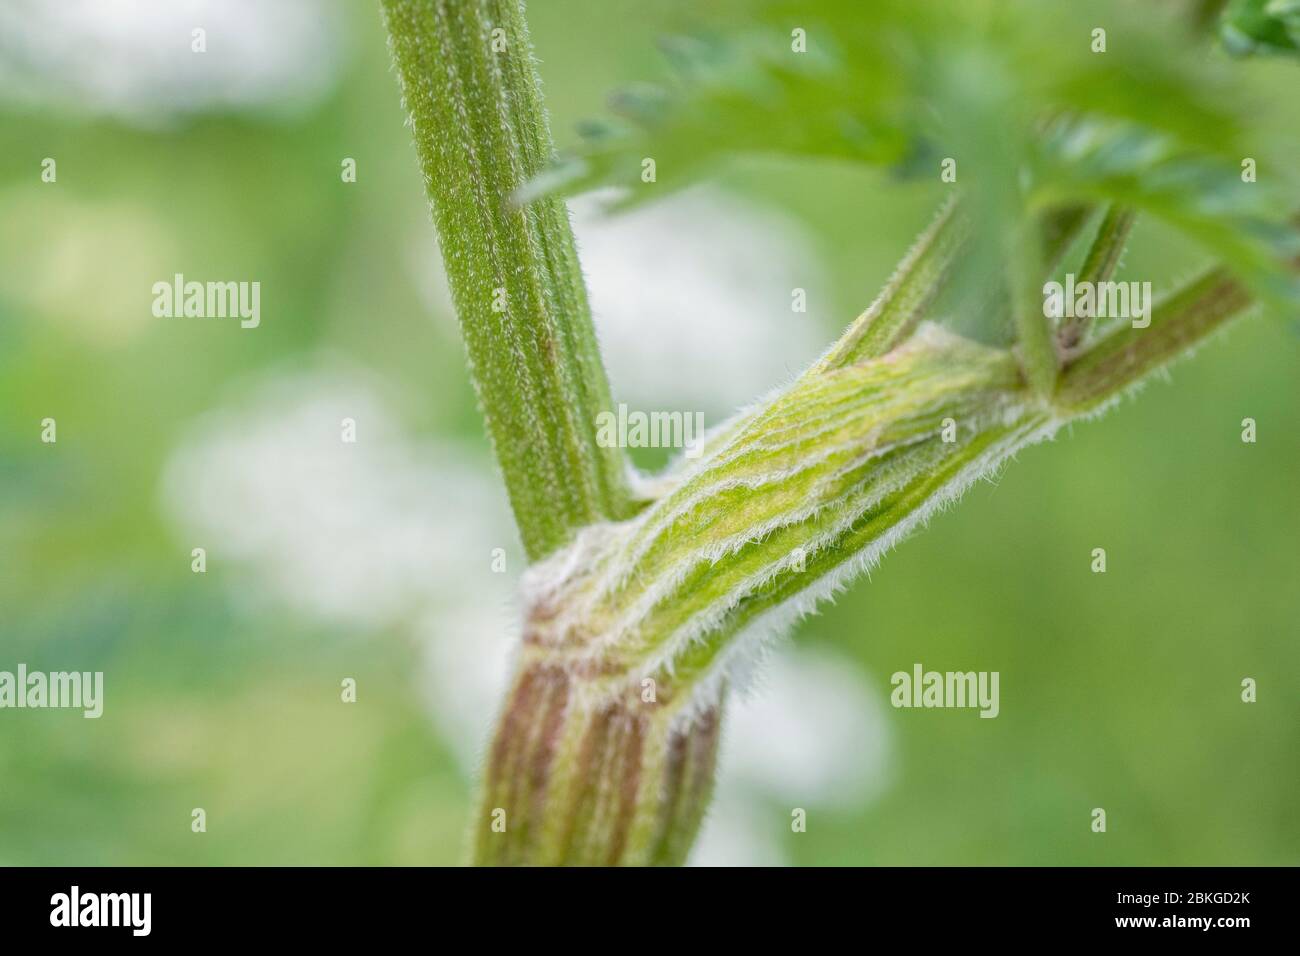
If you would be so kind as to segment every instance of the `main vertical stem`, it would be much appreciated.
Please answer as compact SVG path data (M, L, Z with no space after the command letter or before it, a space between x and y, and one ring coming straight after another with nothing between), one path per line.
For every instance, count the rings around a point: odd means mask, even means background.
M630 509L621 450L597 445L596 416L611 405L566 208L559 198L544 198L519 208L510 196L549 162L554 152L520 0L382 0L385 19L455 305L470 358L475 385L526 550L531 559L541 558L567 542L575 529L594 522L625 517Z

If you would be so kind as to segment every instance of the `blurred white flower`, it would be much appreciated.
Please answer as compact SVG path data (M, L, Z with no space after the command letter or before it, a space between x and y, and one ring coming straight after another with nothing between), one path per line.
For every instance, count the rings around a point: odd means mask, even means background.
M491 548L502 547L518 563L504 495L490 468L466 449L454 445L414 444L403 435L395 414L380 400L378 389L358 373L335 371L291 375L245 386L246 397L203 418L172 456L164 476L165 508L188 539L207 548L209 561L240 561L248 588L281 601L310 618L353 629L372 630L396 624L439 604L462 607L485 603L484 585L495 579L503 597L512 587L491 571ZM356 421L356 443L343 442L341 421L347 417Z
M416 442L404 434L376 384L356 370L337 368L257 380L240 389L242 397L197 421L165 467L163 491L165 509L186 541L207 548L209 561L237 565L238 594L253 603L282 603L310 620L363 632L412 623L426 660L421 685L433 719L443 738L456 752L467 775L472 773L505 685L518 632L515 584L523 561L500 480L486 461L455 443ZM356 443L341 441L343 418L356 421ZM493 548L503 548L507 574L493 572Z
M580 197L572 203L573 221L598 331L616 399L638 408L699 410L718 420L798 374L827 344L826 332L816 317L826 280L813 252L811 239L797 219L718 189L702 185L625 212L605 215L601 195ZM794 289L806 290L810 312L792 311Z
M690 860L693 865L769 865L784 862L780 838L790 832L791 811L858 807L877 796L887 784L891 757L891 741L881 693L870 685L861 669L851 659L830 650L786 645L770 656L759 673L757 685L727 707L715 800Z
M169 255L175 247L174 227L145 204L122 198L88 199L27 182L0 191L0 243L8 258L0 274L0 298L22 306L16 310L18 319L32 324L58 322L62 332L84 343L107 349L127 347L155 321L142 294L159 277L171 274Z
M728 783L765 794L773 800L795 806L854 807L880 792L885 785L889 754L888 723L882 697L853 660L829 649L790 645L774 654L757 673L757 684L730 706L724 731L723 758Z
M335 82L340 69L342 37L338 4L330 0L11 0L0 0L0 96L22 105L76 111L151 126L183 115L218 109L298 110L318 102ZM204 29L206 52L193 52L193 30Z
M779 838L786 824L778 812L765 811L759 804L739 793L732 791L716 793L704 825L689 856L688 865L706 867L758 867L787 865L788 861L782 849Z
M483 589L472 604L469 596L457 607L435 610L420 623L420 638L425 649L422 687L424 699L446 743L453 749L467 778L475 775L503 700L519 638L518 609L507 600L491 600Z

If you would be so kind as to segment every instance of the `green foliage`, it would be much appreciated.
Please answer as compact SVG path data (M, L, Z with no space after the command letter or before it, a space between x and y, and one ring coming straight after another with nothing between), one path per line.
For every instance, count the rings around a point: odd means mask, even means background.
M1222 15L1219 27L1220 36L1226 49L1237 55L1260 53L1295 55L1300 54L1300 3L1295 0L1232 0Z
M1279 303L1300 303L1300 291L1287 263L1300 247L1300 237L1289 218L1297 193L1286 158L1257 156L1248 96L1235 80L1233 64L1216 60L1202 38L1164 9L1144 7L1140 20L1119 6L1042 4L1023 0L945 0L922 4L885 0L870 6L839 0L811 5L784 0L727 5L713 22L741 24L725 34L722 26L665 44L676 76L669 86L640 86L611 98L618 121L591 127L583 147L520 194L526 198L556 190L574 192L604 186L628 187L623 202L639 202L689 184L737 155L772 153L886 166L900 176L938 178L942 159L956 160L957 184L968 196L983 273L1001 272L997 259L1016 258L1025 221L1071 204L1117 203L1160 217L1219 257L1258 293ZM1242 182L1241 161L1249 156L1277 171L1257 182ZM1276 24L1291 23L1296 0L1275 0L1265 8ZM656 183L639 182L643 157L656 160ZM1093 31L1106 29L1103 52ZM807 52L794 50L802 36Z
M1049 207L1059 202L1085 200L1118 203L1152 214L1184 232L1225 262L1261 296L1282 304L1300 302L1300 288L1288 261L1300 252L1300 233L1286 218L1287 205L1277 190L1257 182L1243 182L1238 166L1205 151L1184 147L1174 138L1134 124L1061 117L1048 127L1034 151L1034 202Z

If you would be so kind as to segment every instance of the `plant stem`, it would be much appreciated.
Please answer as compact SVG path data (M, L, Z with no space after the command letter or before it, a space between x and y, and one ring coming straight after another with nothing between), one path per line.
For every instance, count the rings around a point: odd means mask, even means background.
M1053 208L1043 215L1040 225L1043 252L1042 257L1044 273L1050 275L1055 270L1066 253L1093 214L1095 207L1085 203L1074 203Z
M1239 283L1217 269L1157 304L1147 329L1121 328L1065 368L1050 404L1027 389L1022 367L1009 351L981 346L930 325L882 356L836 368L811 370L762 408L750 413L675 488L631 521L590 529L567 550L529 572L523 659L488 758L482 800L475 824L475 859L487 863L674 863L683 860L705 811L725 688L772 634L872 563L968 485L1075 416L1088 414L1161 364L1181 354L1251 303ZM509 821L503 832L490 827L497 810ZM657 691L650 701L641 694L647 684Z
M1109 279L1117 269L1137 214L1129 207L1111 205L1099 226L1098 232L1080 270L1080 280L1101 281Z
M1122 326L1099 340L1065 368L1056 396L1056 402L1061 409L1071 415L1083 414L1114 398L1156 368L1187 353L1207 336L1251 307L1254 301L1248 290L1223 268L1212 268L1200 277L1156 302L1151 308L1151 324L1145 328Z
M509 200L513 192L552 162L554 149L545 115L520 0L382 0L385 19L455 305L471 363L473 379L527 554L535 560L566 544L576 529L601 520L616 520L631 514L622 451L597 444L596 416L612 405L565 207L560 199L547 196L520 209Z
M478 813L473 824L474 859L480 863L586 864L682 862L709 800L721 709L734 664L761 645L764 617L862 568L944 501L1041 431L1046 419L1040 408L1027 409L1021 369L1008 351L980 346L930 325L886 355L804 376L740 426L674 490L630 521L589 528L566 550L531 569L524 583L525 635L520 666L490 749Z
M856 319L837 343L814 368L818 370L833 369L879 356L887 352L913 332L925 309L940 292L970 234L969 224L955 200L946 205L898 266L885 287L869 308Z
M1137 213L1129 207L1112 205L1105 215L1078 275L1078 282L1100 283L1110 280L1118 267ZM1092 316L1087 315L1064 319L1058 331L1058 341L1062 350L1068 352L1078 347L1086 338L1090 330Z
M666 687L648 702L640 685L624 685L622 693L610 691L526 637L523 661L511 687L497 733L487 756L480 810L472 832L473 862L479 865L673 865L684 863L711 796L719 738L721 704L684 716L689 697L671 698Z
M1019 358L1026 378L1033 391L1042 397L1050 396L1055 387L1059 368L1059 361L1052 325L1044 313L1042 292L1043 256L1040 237L1036 229L1022 227L1009 241L1007 273L1013 319L1017 333Z

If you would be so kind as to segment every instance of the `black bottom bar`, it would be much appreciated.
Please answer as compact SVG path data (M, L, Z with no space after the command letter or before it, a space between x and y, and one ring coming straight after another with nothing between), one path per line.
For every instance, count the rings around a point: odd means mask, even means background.
M1261 930L1283 931L1294 914L1295 869L881 869L592 871L379 869L12 869L0 871L0 916L5 942L75 936L79 942L154 940L213 943L286 939L297 943L399 940L414 932L435 945L469 936L498 944L503 933L580 944L585 937L604 946L631 933L657 949L669 938L692 940L690 925L703 922L734 937L784 928L817 937L842 931L864 941L880 934L921 934L916 939L1029 940L1105 936L1116 938L1231 941Z

